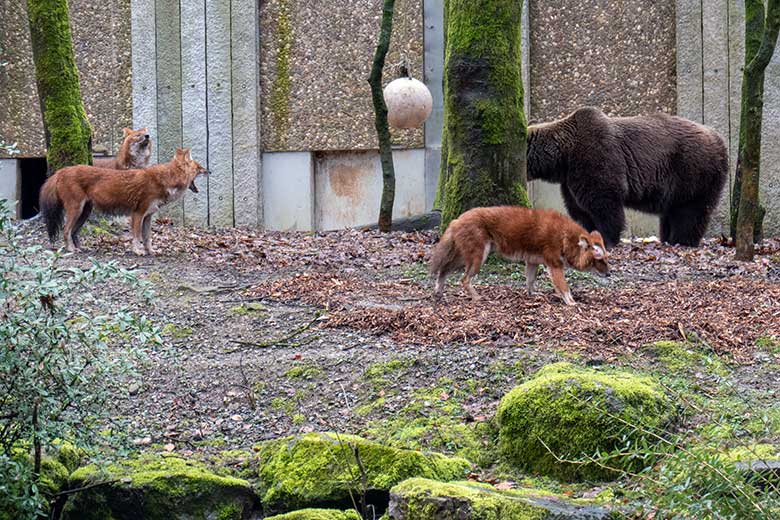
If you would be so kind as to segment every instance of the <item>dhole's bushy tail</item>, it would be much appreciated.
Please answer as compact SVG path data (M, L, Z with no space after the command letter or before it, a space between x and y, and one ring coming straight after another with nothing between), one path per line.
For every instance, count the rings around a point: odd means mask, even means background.
M445 276L451 272L463 267L463 261L457 249L452 233L448 230L442 237L440 241L435 247L431 257L429 272L431 277Z
M57 186L56 177L52 176L45 182L40 191L39 200L40 211L46 225L48 235L51 242L54 242L63 224L63 218L64 206L57 192Z

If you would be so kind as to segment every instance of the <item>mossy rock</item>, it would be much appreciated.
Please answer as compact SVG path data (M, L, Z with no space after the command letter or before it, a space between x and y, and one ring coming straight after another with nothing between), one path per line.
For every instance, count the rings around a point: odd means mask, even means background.
M41 461L41 471L38 485L41 492L46 496L50 497L63 489L67 485L70 472L65 465L55 458L45 457Z
M780 446L771 444L754 444L749 446L741 446L730 450L722 457L727 461L733 463L738 470L744 474L747 481L763 489L768 488L777 489L780 485Z
M432 520L447 519L470 520L604 520L616 517L615 513L606 508L594 505L575 504L571 501L546 494L538 495L531 490L515 491L499 491L489 485L469 482L442 483L424 479L410 479L391 489L387 520Z
M107 482L74 494L65 507L63 520L128 520L132 519L165 520L181 519L194 520L240 520L248 517L258 509L258 499L246 481L234 478L217 476L200 464L173 457L167 457L162 459L131 461L111 466L104 471L94 466L83 467L72 474L69 483L70 488L86 487L101 482Z
M604 480L616 477L617 473L592 463L578 464L560 461L556 457L571 461L581 460L598 453L606 453L631 443L646 441L652 444L657 439L628 425L640 426L643 430L659 432L673 420L675 410L660 386L650 378L619 372L603 372L577 367L569 363L556 363L543 368L529 381L513 389L500 402L498 413L501 452L509 462L521 469L553 477L563 481ZM626 457L615 457L605 461L607 465L620 469L635 469L636 465L647 461L634 461Z
M56 448L57 452L56 456L58 461L63 464L70 474L75 471L82 465L82 461L86 458L86 452L84 449L78 448L70 442L61 442L56 444Z
M268 517L264 520L361 520L360 514L353 510L344 511L331 509L304 509L279 515Z
M451 458L440 454L393 448L355 436L330 433L312 433L264 442L258 446L253 470L256 474L246 476L257 478L265 513L283 512L309 507L332 507L344 509L352 506L351 495L359 494L365 489L369 503L375 500L380 506L390 488L402 481L412 477L423 477L435 480L451 480L464 477L472 466L463 458ZM362 478L361 465L365 472L365 487ZM360 467L355 456L356 449L360 460Z

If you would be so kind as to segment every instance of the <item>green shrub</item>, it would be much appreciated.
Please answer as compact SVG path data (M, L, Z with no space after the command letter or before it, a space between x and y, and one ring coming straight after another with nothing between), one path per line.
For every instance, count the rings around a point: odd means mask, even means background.
M62 254L36 246L23 246L18 241L4 201L0 201L0 364L0 380L3 384L0 400L0 470L6 487L0 495L0 511L11 511L11 518L30 518L44 508L40 493L46 490L36 475L42 473L43 451L66 438L79 447L89 446L97 437L89 428L102 420L104 403L125 390L128 378L132 376L143 345L159 341L159 334L148 320L124 308L105 313L96 311L100 299L97 293L107 284L114 282L137 289L137 298L128 295L128 301L149 301L153 294L136 277L113 262L103 263L95 261L87 268L64 267Z

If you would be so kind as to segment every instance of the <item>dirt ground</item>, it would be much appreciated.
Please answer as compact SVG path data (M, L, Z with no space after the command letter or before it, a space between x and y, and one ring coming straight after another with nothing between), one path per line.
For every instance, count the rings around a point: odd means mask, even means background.
M755 263L735 262L732 249L713 239L700 248L678 248L641 240L624 243L609 253L613 276L603 279L570 271L567 276L578 306L568 308L553 296L547 273L540 275L540 290L531 297L524 292L523 266L490 260L475 284L483 299L475 304L463 296L453 275L444 301L434 303L426 273L427 256L438 237L434 232L380 234L374 231L347 230L322 234L260 232L246 229L215 231L176 227L158 221L153 228L156 257L135 257L130 251L127 235L111 223L89 225L82 240L87 251L67 258L69 265L85 265L93 257L133 268L156 288L156 305L142 310L162 328L166 345L150 351L140 383L129 383L129 395L115 402L114 418L125 423L133 442L185 453L250 447L258 441L298 432L329 430L379 437L383 426L392 430L406 413L464 423L490 420L502 395L539 366L564 359L591 365L614 364L636 370L669 371L646 346L660 340L688 341L728 368L727 382L761 407L776 402L780 368L780 240L766 240ZM19 223L23 241L45 244L40 221ZM105 303L107 307L122 305L120 294ZM722 384L704 375L700 386Z

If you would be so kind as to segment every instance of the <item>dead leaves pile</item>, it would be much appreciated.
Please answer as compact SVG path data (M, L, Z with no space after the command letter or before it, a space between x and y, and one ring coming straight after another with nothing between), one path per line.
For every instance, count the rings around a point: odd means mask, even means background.
M267 232L244 228L209 230L157 225L159 250L163 256L189 255L211 264L264 273L271 279L250 290L250 296L286 301L295 300L329 309L326 326L355 328L377 334L388 334L397 342L438 345L454 342L506 342L543 345L612 358L661 339L678 340L693 333L717 351L739 362L751 362L757 339L766 336L780 337L780 239L765 240L756 251L760 253L752 264L734 261L734 249L722 240L708 240L699 248L672 247L653 240L633 240L611 251L610 264L620 283L594 289L572 279L576 308L563 306L548 290L529 298L518 284L477 285L483 300L474 304L453 287L441 303L430 300L430 283L398 276L402 266L426 261L437 238L436 232L382 234L376 231L346 230L319 234Z
M556 347L612 359L657 340L677 340L695 335L707 342L717 353L729 355L737 362L749 362L757 339L766 336L780 337L780 284L744 277L709 280L672 281L655 284L635 284L622 288L575 289L576 307L564 306L548 291L530 297L519 287L498 285L477 287L483 300L474 303L452 288L443 301L436 303L429 296L430 289L405 281L376 283L357 277L305 274L260 285L252 291L253 295L282 300L295 300L330 308L327 327L349 327L377 334L388 334L397 342L424 344L506 342Z

